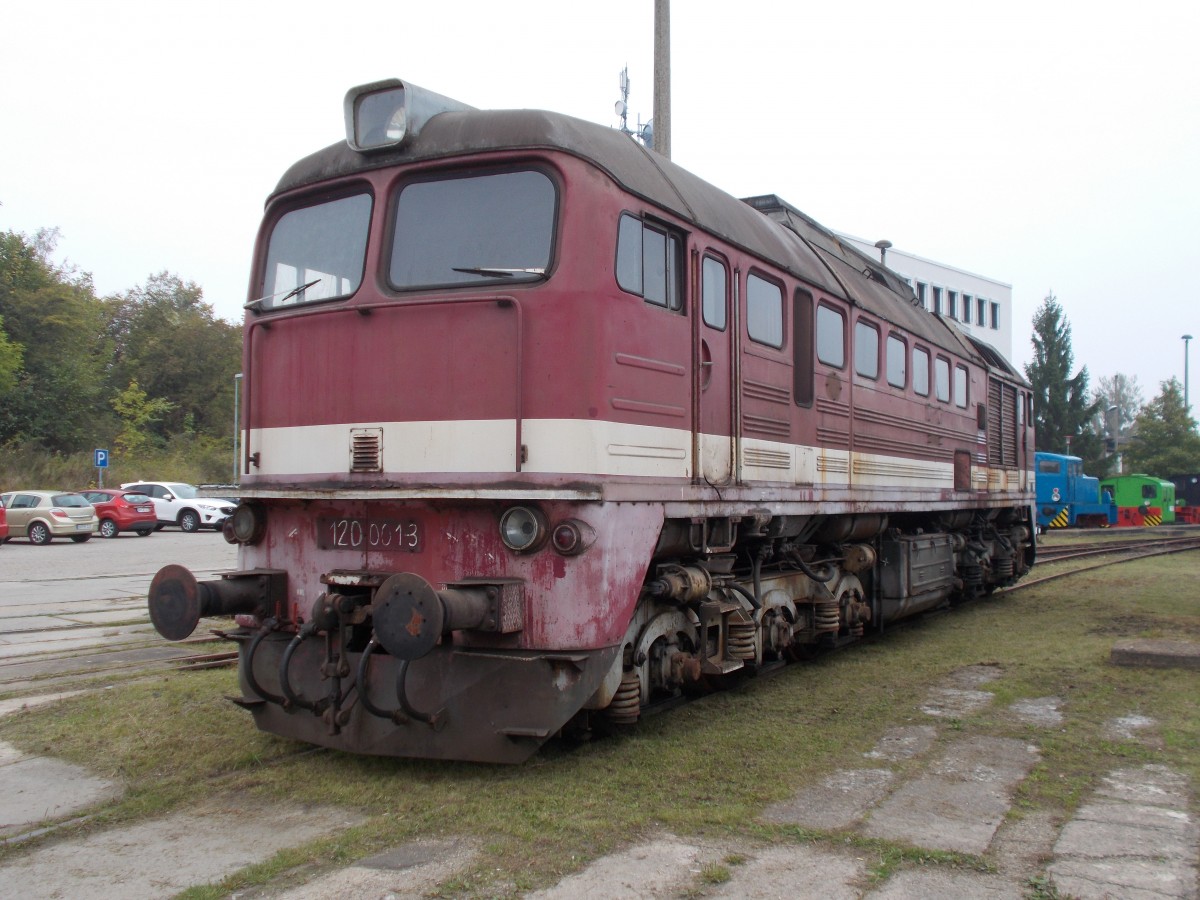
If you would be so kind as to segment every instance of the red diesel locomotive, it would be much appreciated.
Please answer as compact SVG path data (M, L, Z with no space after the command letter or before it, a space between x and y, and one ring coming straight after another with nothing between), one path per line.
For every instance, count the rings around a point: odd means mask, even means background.
M151 618L164 637L185 638L203 616L236 615L243 705L263 730L357 753L519 763L554 734L603 722L634 723L646 705L771 663L851 641L900 618L1012 583L1033 565L1033 447L1028 385L997 353L918 305L905 282L774 196L736 200L616 130L545 111L481 111L392 79L350 90L345 103L347 140L294 164L268 201L256 252L245 324L242 503L226 525L226 539L239 543L239 569L203 583L177 565L158 572L149 595Z

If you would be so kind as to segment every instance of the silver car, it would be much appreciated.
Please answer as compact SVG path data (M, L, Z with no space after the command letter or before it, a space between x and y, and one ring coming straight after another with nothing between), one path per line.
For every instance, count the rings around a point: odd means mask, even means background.
M87 542L98 529L99 521L93 505L80 494L60 491L15 491L0 494L0 502L5 508L9 531L8 539L24 536L33 544L47 544L55 537L68 537L76 543Z

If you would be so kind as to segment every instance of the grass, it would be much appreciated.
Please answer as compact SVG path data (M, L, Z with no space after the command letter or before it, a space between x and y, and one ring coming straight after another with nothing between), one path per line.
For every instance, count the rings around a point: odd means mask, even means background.
M365 824L282 853L212 886L190 889L185 898L218 898L277 878L322 871L421 837L470 836L482 847L474 865L441 888L441 896L499 896L552 884L591 860L654 832L667 831L737 850L699 873L697 892L728 879L746 847L760 841L852 843L879 861L872 870L876 880L910 866L987 867L987 859L921 851L877 841L758 823L762 808L863 757L888 727L931 721L917 710L929 687L963 666L985 663L1001 668L1003 677L984 686L998 698L989 708L940 728L940 742L954 740L958 730L1023 738L1039 744L1042 760L1019 788L1013 815L1039 810L1066 820L1106 771L1152 761L1168 765L1200 784L1200 727L1195 672L1120 668L1107 663L1114 638L1200 635L1200 604L1196 592L1200 554L1188 553L1101 570L975 603L889 631L881 638L645 720L631 733L572 748L552 744L525 766L507 767L359 757L317 750L255 731L249 716L222 699L238 692L233 670L168 674L30 710L0 721L0 738L27 752L59 756L126 785L125 797L78 828L88 830L157 816L214 794L239 794L249 803L279 800L350 807L366 816ZM1021 724L1004 712L1015 699L1060 697L1065 722L1051 730ZM1161 741L1154 747L1111 737L1105 723L1130 713L1154 717Z

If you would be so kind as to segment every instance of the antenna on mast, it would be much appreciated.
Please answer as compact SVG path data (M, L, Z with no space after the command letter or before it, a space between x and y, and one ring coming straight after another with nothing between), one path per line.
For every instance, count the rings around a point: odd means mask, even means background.
M653 119L644 124L639 120L636 128L630 128L628 124L628 100L631 82L628 73L628 65L619 72L619 86L621 93L621 99L614 104L614 111L621 121L619 127L622 132L641 141L649 149L653 149Z

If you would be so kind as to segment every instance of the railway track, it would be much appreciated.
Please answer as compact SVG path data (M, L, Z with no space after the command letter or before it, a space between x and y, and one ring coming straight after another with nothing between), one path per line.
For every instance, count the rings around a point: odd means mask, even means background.
M1133 539L1113 539L1088 543L1052 546L1038 546L1038 562L1042 564L1080 558L1118 553L1134 553L1149 550L1165 550L1175 547L1186 550L1200 546L1200 535L1146 538L1140 537Z
M1038 567L1034 569L1035 576L1006 589L1007 592L1023 589L1076 574L1109 566L1162 555L1200 550L1200 533L1183 536L1141 537L1130 539L1113 539L1085 544L1077 544L1038 548L1038 565L1097 558L1097 562L1037 576Z

